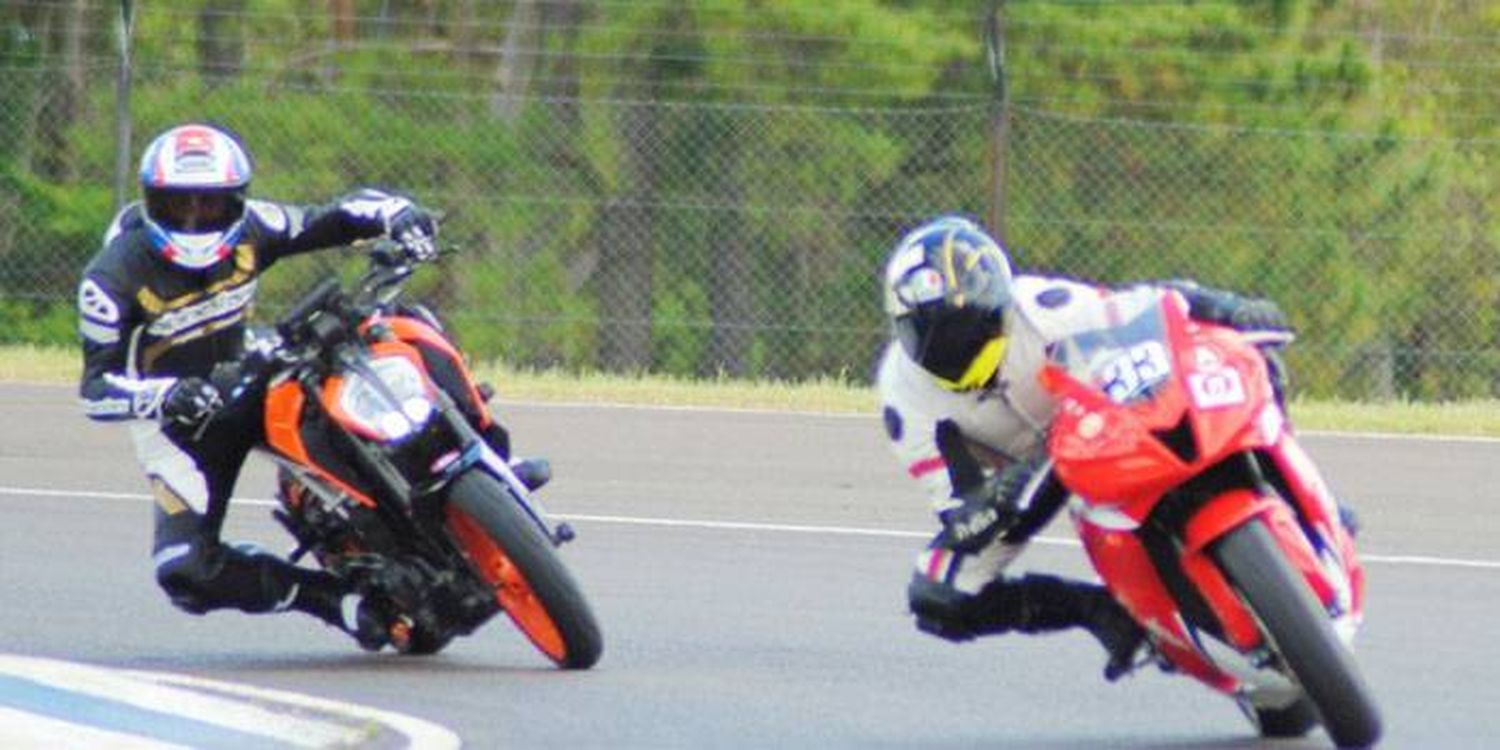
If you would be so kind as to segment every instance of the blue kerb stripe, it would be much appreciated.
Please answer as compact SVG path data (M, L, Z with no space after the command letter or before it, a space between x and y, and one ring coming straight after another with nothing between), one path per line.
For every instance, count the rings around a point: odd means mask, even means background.
M248 733L162 711L154 711L96 696L65 690L11 675L0 675L0 704L14 708L84 726L194 747L209 747L227 750L267 750L271 748L291 748L296 746L265 736Z

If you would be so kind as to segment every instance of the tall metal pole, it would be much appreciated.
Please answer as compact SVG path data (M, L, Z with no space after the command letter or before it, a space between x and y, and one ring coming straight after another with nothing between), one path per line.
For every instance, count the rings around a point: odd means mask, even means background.
M987 218L988 229L1003 247L1008 247L1005 229L1005 205L1007 201L1006 185L1008 96L1004 55L1004 0L993 0L987 20L985 36L987 63L992 85L992 94L989 118L988 160L990 168L989 191L987 203Z
M131 90L131 46L133 19L133 0L120 0L119 63L116 86L116 150L114 202L117 211L128 201L132 157L131 146L130 96Z

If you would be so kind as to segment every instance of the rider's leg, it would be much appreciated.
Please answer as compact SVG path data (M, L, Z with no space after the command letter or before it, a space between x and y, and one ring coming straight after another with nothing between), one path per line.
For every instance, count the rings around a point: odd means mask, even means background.
M135 437L139 457L147 473L155 500L153 552L157 582L176 606L195 615L224 607L255 614L293 610L306 612L356 637L364 647L378 647L374 624L361 617L363 600L347 582L325 571L303 568L248 545L225 544L219 536L233 487L251 446L259 439L256 427L230 413L215 421L199 440L174 427L163 429L153 423L136 424Z
M1020 552L1021 546L1000 542L972 555L937 546L944 537L940 535L921 557L908 588L909 605L921 630L956 642L1008 632L1039 633L1081 626L1098 639L1110 656L1104 674L1111 681L1130 669L1135 653L1145 641L1145 632L1101 585L1032 573L1017 578L1005 576L1004 569Z

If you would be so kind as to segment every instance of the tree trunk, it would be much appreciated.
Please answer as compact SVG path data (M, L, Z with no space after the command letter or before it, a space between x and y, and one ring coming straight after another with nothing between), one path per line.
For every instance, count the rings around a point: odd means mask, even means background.
M40 147L35 165L38 174L57 182L70 182L75 177L76 167L67 137L69 126L77 122L82 114L85 73L82 51L87 0L71 0L57 10L51 24L50 45L61 53L61 70L46 75L53 82L41 91L41 104L35 121Z
M548 41L546 58L540 67L548 69L547 79L543 84L542 90L553 117L567 133L569 141L575 142L581 128L581 116L578 104L580 92L580 77L577 57L574 53L582 24L588 15L588 10L581 0L556 0L542 5L542 26ZM556 53L551 52L555 45L549 40L555 40Z
M623 184L617 195L606 200L600 219L600 231L595 235L599 260L597 271L599 310L601 324L600 363L603 369L612 372L638 372L647 369L651 362L652 273L656 202L659 189L660 167L657 161L661 136L659 108L650 102L624 104L620 116L620 134L624 143Z
M525 94L535 67L541 40L541 16L536 0L517 0L507 24L500 57L493 78L493 88L490 100L491 111L497 119L512 123L523 107Z
M245 0L208 0L199 11L197 48L200 78L209 86L213 87L234 82L242 72L244 57L243 15L245 8Z
M714 220L712 255L706 261L713 330L704 362L699 364L699 374L706 376L724 375L739 378L749 375L749 356L753 339L752 327L755 258L749 240L744 213L745 192L740 170L745 151L745 139L735 132L736 113L721 114L714 138L716 158L720 165L713 190L716 204L726 208L723 214Z
M351 44L355 40L356 28L354 0L330 0L330 11L333 17L332 27L333 33L333 41L340 46Z

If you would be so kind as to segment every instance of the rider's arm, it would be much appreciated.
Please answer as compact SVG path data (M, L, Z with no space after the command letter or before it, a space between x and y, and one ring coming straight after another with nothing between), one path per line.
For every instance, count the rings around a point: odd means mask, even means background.
M906 475L919 484L944 528L945 546L956 549L976 549L985 545L1014 520L997 501L991 469L1005 458L997 453L977 454L955 421L927 399L902 375L903 363L894 359L902 356L893 347L882 366L878 381L883 403L883 420L890 447Z
M142 378L133 374L129 361L131 339L138 325L137 314L130 301L106 275L91 271L84 274L78 290L79 331L82 344L83 366L80 384L80 397L87 417L102 421L154 418L159 415L164 397L176 380L172 378Z
M329 204L318 206L289 205L257 200L248 201L247 206L265 230L263 243L264 261L267 265L277 259L318 249L343 245L388 234L397 216L406 211L421 210L408 198L372 189L362 189Z
M971 452L964 448L961 433L951 420L937 419L905 403L897 394L887 394L883 399L883 420L890 447L908 477L918 482L935 512L940 513L952 504L954 498L980 487L984 481L983 467Z
M1155 284L1176 291L1188 302L1190 316L1195 320L1227 326L1240 331L1290 331L1290 325L1284 313L1279 306L1269 299L1246 296L1226 290L1203 286L1194 281L1178 279L1159 282Z

